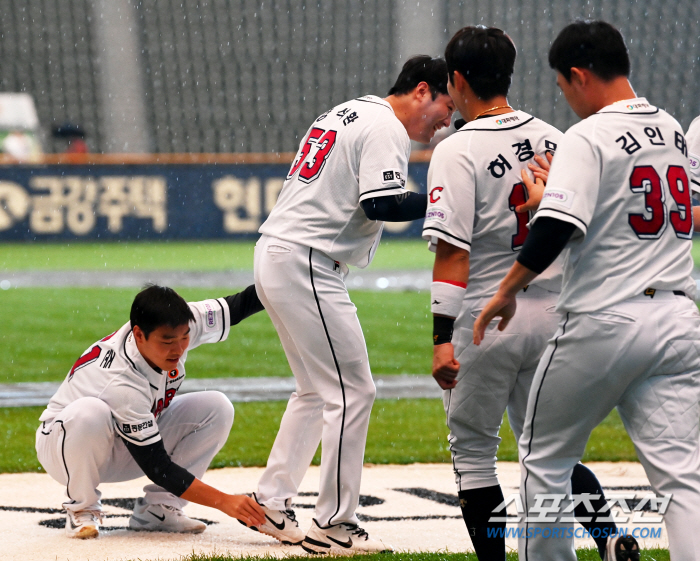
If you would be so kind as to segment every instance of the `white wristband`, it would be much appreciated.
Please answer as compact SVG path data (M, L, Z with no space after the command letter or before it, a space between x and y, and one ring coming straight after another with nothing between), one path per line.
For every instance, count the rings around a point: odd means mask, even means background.
M431 284L431 313L456 318L459 314L466 291L466 286L461 283L453 284L453 281L433 281Z

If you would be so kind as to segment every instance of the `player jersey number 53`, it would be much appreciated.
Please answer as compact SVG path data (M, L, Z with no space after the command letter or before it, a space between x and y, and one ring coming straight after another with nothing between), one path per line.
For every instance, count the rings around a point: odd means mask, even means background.
M286 179L292 179L297 172L300 182L309 183L316 179L322 171L327 159L330 155L335 144L337 133L335 130L325 130L314 126L310 131L305 143L295 159L289 172ZM308 162L309 155L313 149L317 149L314 155Z

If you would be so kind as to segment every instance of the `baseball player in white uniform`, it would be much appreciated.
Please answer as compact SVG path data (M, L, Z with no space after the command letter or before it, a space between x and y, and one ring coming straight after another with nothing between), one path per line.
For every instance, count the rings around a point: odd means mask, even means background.
M449 125L454 106L446 91L446 68L444 60L418 55L406 63L388 97L367 96L342 103L319 116L305 135L275 207L260 229L262 236L255 247L255 280L257 291L277 330L296 381L296 390L291 396L256 495L270 522L258 530L293 543L300 543L307 552L316 553L390 550L388 545L370 538L360 526L356 515L367 430L375 392L364 337L344 281L348 264L364 268L370 263L378 245L384 221L406 221L425 217L426 196L405 190L411 139L427 143L437 130ZM299 528L289 506L320 442L323 449L319 492L313 525L305 535Z
M515 263L474 325L474 343L483 344L494 316L502 316L497 328L507 331L511 318L516 319L516 295L565 249L566 258L562 292L556 308L564 315L540 362L534 378L519 446L522 468L521 494L527 515L543 494L562 496L570 495L569 477L594 427L617 407L655 493L673 496L664 515L672 560L700 559L700 444L698 427L700 388L700 315L694 302L695 284L690 275L693 265L690 253L693 226L687 148L682 129L672 117L635 94L629 82L629 57L621 34L610 24L599 22L575 22L564 28L551 47L549 60L568 103L583 121L569 129L558 146L544 193L527 239ZM570 524L555 506L551 514L558 522L542 523L525 517L519 549L520 560L576 560ZM639 559L638 545L632 536L609 540L605 560ZM569 499L561 500L562 509L570 504Z
M686 133L686 139L689 159L691 187L696 193L700 192L700 115L693 120ZM693 211L694 231L700 231L700 206L694 206Z
M132 530L200 533L207 525L186 516L181 509L190 501L216 508L247 524L258 524L264 521L262 509L250 497L226 494L201 482L201 478L215 455L226 442L233 420L233 406L223 393L212 391L176 395L185 377L185 361L189 351L202 344L224 341L228 337L231 326L263 309L253 285L237 295L187 304L173 289L152 285L137 294L131 309L130 321L118 330L92 345L76 362L40 417L41 424L36 432L36 448L39 461L49 475L66 487L66 532L69 537L92 538L98 536L101 520L100 483L133 480L146 474L153 483L144 488L145 496L137 500L129 525Z
M489 333L488 345L474 346L472 328L476 318L514 262L527 236L528 212L519 212L527 200L529 179L526 169L540 174L542 170L535 162L550 167L541 155L554 153L563 133L525 112L512 109L506 100L516 56L515 45L500 28L466 27L456 33L445 50L449 76L448 90L458 110L469 122L435 148L428 174L429 201L423 234L436 254L430 304L435 317L433 375L443 389L451 452L462 512L477 556L483 560L506 560L505 535L494 535L494 529L505 527L504 497L495 471L500 426L506 409L516 440L520 437L532 378L549 339L555 331L559 320L555 307L561 284L561 263L557 261L516 297L521 311L505 333ZM575 491L601 495L596 504L600 508L606 504L596 477L580 463L572 480ZM587 523L588 528L614 527L614 523ZM598 547L604 552L604 537Z

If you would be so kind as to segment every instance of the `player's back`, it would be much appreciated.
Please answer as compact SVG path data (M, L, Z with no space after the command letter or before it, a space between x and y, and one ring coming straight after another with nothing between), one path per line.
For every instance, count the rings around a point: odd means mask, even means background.
M365 198L403 192L410 152L410 141L406 131L388 102L375 96L366 96L336 106L316 119L302 141L277 202L259 231L264 234L315 248L340 261L360 266L368 264L384 223L368 219L359 203Z
M538 216L550 216L573 222L578 228L568 245L568 257L559 309L577 312L594 311L641 294L647 289L684 291L691 298L695 292L695 284L690 277L693 265L690 253L693 228L686 142L681 127L670 115L640 98L610 105L567 131L554 161Z
M515 213L516 207L526 202L527 192L520 174L534 159L535 154L543 156L546 151L554 152L563 133L550 125L522 111L514 112L472 121L438 145L433 155L429 172L429 203L423 233L423 238L441 238L454 245L470 251L470 268L467 298L489 297L495 293L501 281L513 264L528 233L529 213ZM536 283L550 290L558 291L561 283L561 270L558 262L537 279Z

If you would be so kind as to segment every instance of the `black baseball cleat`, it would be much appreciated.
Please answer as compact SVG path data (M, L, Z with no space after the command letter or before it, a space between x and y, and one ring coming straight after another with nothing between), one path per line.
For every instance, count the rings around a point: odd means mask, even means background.
M640 561L640 550L638 542L634 537L628 535L615 538L609 538L607 544L605 557L603 561Z

